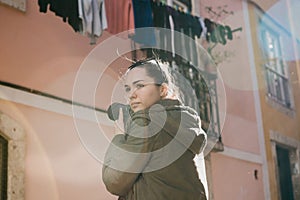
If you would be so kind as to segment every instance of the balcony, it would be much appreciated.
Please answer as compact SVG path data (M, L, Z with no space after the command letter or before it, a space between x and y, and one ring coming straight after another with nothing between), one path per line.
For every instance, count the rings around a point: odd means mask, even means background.
M178 84L182 92L183 102L187 105L191 106L198 112L202 122L202 127L208 135L208 142L215 146L212 150L216 152L223 151L224 149L221 137L220 119L219 115L218 100L217 87L216 83L217 75L213 73L206 72L196 68L188 63L183 63L175 67L171 66L176 69L174 70L173 74L175 78L175 83L179 83Z

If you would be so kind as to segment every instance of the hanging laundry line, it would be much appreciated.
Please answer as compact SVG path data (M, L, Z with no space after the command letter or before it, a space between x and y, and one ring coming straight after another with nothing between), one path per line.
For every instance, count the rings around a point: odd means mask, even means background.
M74 31L82 34L90 38L90 44L96 44L97 40L102 34L104 30L112 34L117 34L124 31L129 31L129 37L135 42L143 45L150 46L156 44L155 28L164 28L171 29L171 25L173 30L180 32L192 38L197 38L204 37L207 41L224 45L227 43L227 40L232 40L234 32L243 30L240 28L231 30L231 26L219 24L209 19L190 14L190 12L185 12L181 9L168 5L168 1L162 0L159 1L155 0L142 1L138 0L54 0L38 0L39 10L44 13L50 10L60 17L72 27ZM185 0L190 10L191 10L190 0ZM178 49L178 44L175 43L173 49ZM149 28L148 31L143 30L142 28ZM152 26L153 30L150 29Z

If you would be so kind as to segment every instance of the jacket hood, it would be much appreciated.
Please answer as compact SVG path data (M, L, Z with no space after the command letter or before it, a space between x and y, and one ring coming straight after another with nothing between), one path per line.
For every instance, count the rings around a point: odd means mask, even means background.
M156 129L163 130L183 145L194 154L198 154L201 153L206 145L206 134L201 127L201 122L200 118L195 110L187 106L182 105L178 100L166 99L160 101L156 104L152 106L148 109L142 110L134 113L130 110L131 121L142 121L143 126L148 125L150 130L154 130Z

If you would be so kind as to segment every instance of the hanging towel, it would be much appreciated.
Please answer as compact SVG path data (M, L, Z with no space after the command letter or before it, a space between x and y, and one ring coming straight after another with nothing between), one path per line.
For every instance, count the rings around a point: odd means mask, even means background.
M79 16L82 22L82 31L81 29L82 34L87 35L90 39L90 44L95 44L98 37L100 37L103 31L103 30L107 28L107 22L104 4L104 0L78 0Z
M131 0L105 0L105 7L107 19L107 30L108 32L113 34L117 34L124 31L129 31L129 35L134 33L134 18L132 4Z

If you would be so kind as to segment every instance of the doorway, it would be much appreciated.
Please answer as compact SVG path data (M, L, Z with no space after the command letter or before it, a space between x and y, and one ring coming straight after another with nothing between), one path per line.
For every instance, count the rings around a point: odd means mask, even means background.
M289 153L290 155L289 149L276 145L277 163L278 167L279 179L280 189L281 199L284 200L294 200L294 195L291 170L290 157Z

